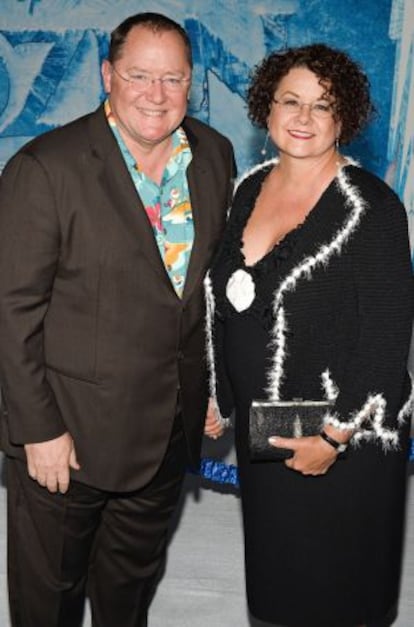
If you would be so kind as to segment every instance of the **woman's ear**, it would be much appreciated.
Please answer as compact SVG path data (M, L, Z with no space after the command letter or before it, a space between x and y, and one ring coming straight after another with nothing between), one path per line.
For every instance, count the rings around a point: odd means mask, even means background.
M342 130L342 123L341 121L337 121L335 126L336 144L339 144L341 136Z

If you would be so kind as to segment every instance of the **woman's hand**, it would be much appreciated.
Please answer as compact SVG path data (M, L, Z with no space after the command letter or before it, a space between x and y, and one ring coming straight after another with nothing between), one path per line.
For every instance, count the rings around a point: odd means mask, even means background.
M204 430L204 434L212 439L216 439L224 434L224 430L223 425L219 418L216 407L214 401L210 398L209 400L206 417Z
M336 461L338 453L331 445L326 442L319 435L307 437L291 438L273 437L269 438L269 443L273 446L294 450L294 455L284 462L287 467L304 475L308 475L317 476L326 474L329 469Z

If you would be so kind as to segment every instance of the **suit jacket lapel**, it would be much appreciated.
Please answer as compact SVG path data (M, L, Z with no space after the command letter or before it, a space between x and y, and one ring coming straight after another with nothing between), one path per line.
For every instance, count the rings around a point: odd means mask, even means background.
M191 201L194 224L194 241L189 263L183 295L183 299L186 300L190 297L200 278L200 274L203 272L210 238L210 209L209 205L211 201L208 194L208 189L213 195L212 184L208 181L209 175L208 164L200 158L197 161L193 160L190 165L187 172Z
M117 212L134 246L139 248L159 277L168 284L172 292L176 294L162 261L154 235L143 205L136 190L116 141L107 123L102 105L89 119L89 125L92 149L101 161L101 182L111 209ZM203 156L203 150L193 132L183 124L194 156L187 171L195 231L195 235L182 300L188 300L201 279L204 272L210 245L212 212L214 212L215 184L207 158Z
M106 120L104 110L101 106L90 118L90 129L91 143L95 153L100 159L102 164L101 175L101 184L106 194L109 205L118 215L132 243L147 259L153 269L162 280L168 283L173 291L174 291L160 255L151 225L146 214L145 209L138 195L119 148Z
M217 183L210 161L211 157L205 155L204 146L200 144L197 137L187 125L185 119L183 125L193 153L193 159L188 168L187 173L195 231L195 235L183 294L183 302L188 301L193 293L195 288L200 284L206 271L206 264L210 258L214 235L218 236L213 227L214 223L223 225L220 218L222 210L222 199L217 198Z

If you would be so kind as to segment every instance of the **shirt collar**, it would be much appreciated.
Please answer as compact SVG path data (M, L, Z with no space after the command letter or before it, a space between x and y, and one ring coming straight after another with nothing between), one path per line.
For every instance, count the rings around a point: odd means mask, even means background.
M182 156L185 154L191 153L190 145L186 134L182 126L180 126L172 133L172 143L173 149L169 160L169 164L173 160L179 162ZM139 163L135 161L135 160L128 149L120 133L113 113L110 104L109 99L105 99L104 106L105 114L109 125L122 149L123 154L128 156L129 163L134 166L137 171L140 171Z

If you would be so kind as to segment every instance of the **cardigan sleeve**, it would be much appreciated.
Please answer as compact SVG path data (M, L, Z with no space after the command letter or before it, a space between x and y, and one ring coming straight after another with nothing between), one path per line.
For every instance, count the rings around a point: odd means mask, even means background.
M246 194L251 194L250 186L253 179L249 176L235 189L233 201L230 206L225 232L212 264L211 270L205 281L205 289L207 309L206 337L210 395L215 400L219 414L224 424L228 425L234 410L234 396L226 368L224 354L225 321L217 307L215 290L213 286L215 282L214 278L218 269L220 275L221 262L226 246L227 240L234 238L233 229L237 229L237 222L239 217L238 208L240 204L246 202Z
M352 257L353 277L358 303L358 335L343 375L338 383L338 393L334 409L335 417L331 423L342 428L352 427L357 429L374 428L379 436L385 427L395 428L398 415L407 398L407 363L413 316L413 281L410 256L406 212L396 195L384 186L375 204L370 203L361 223L354 241L349 244Z

